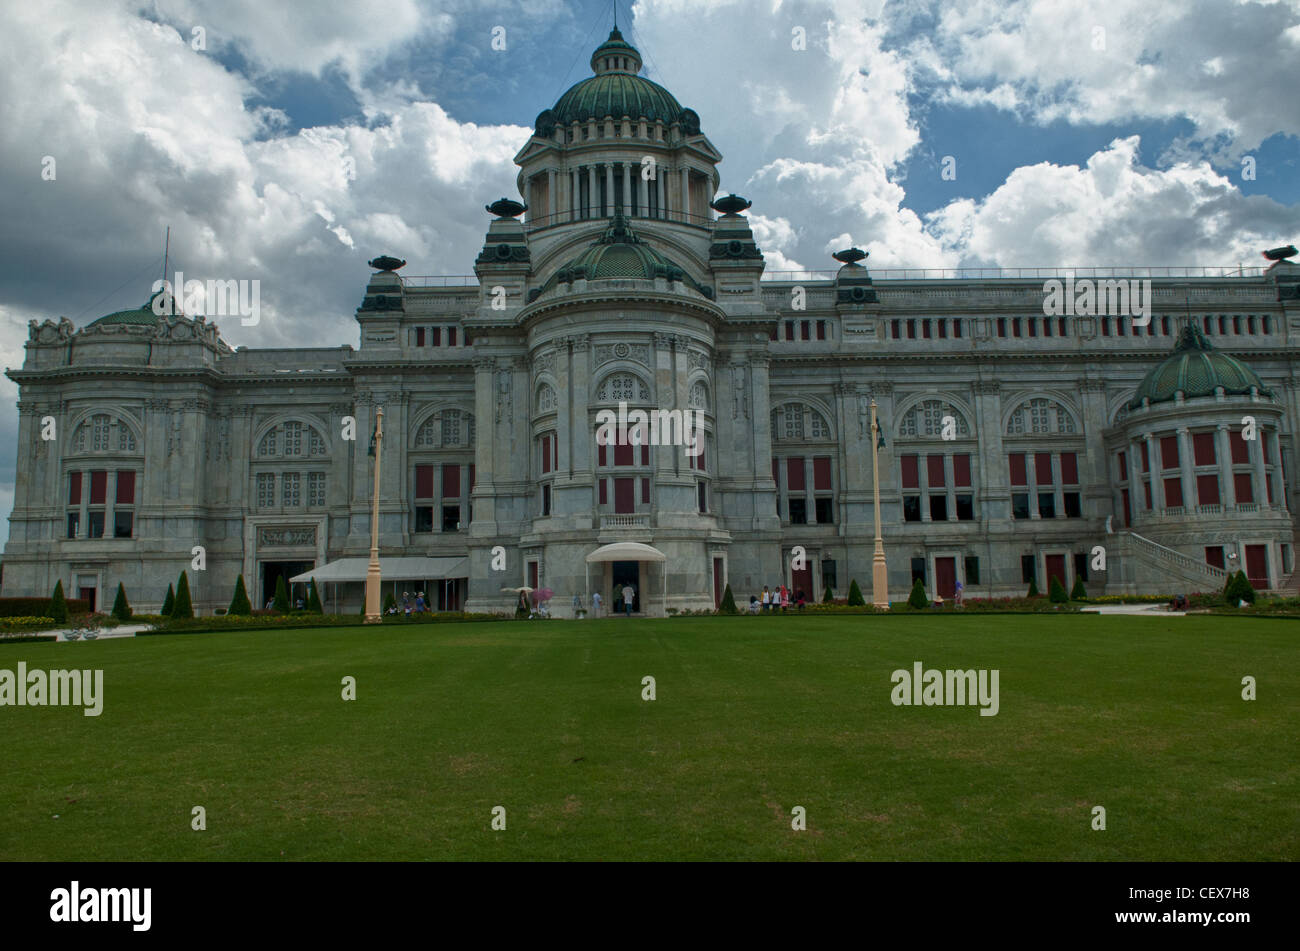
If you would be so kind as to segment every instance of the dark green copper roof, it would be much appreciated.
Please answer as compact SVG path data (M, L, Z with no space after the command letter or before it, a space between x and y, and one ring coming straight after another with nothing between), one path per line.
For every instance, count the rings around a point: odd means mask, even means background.
M597 281L626 279L649 280L663 278L669 281L684 282L706 296L712 295L700 285L682 268L640 238L633 230L622 213L617 212L605 233L579 255L559 268L543 287L540 293L545 293L559 283L570 283L575 280Z
M618 119L627 116L634 120L643 117L649 121L662 120L667 126L678 120L684 110L674 96L661 86L638 75L626 72L610 72L583 80L563 94L553 109L554 121L566 126L575 121L583 123L590 119L601 120L608 116Z
M147 303L138 308L114 312L101 317L91 322L90 326L103 325L136 325L155 326L158 319L151 307L151 303Z
M1254 371L1235 358L1214 349L1194 321L1189 320L1182 329L1174 352L1146 375L1128 405L1129 409L1138 409L1146 398L1151 404L1174 400L1180 390L1185 399L1213 396L1220 386L1228 395L1249 395L1253 388L1263 395L1272 395Z

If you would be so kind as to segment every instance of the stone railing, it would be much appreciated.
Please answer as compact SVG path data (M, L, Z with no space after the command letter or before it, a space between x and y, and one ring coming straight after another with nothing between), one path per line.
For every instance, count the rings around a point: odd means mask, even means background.
M1153 541L1130 530L1126 533L1134 542L1137 549L1144 554L1202 580L1211 581L1221 588L1226 582L1228 571L1207 564L1193 557Z
M611 515L601 514L600 519L601 529L644 529L650 527L650 516L646 514L617 514Z

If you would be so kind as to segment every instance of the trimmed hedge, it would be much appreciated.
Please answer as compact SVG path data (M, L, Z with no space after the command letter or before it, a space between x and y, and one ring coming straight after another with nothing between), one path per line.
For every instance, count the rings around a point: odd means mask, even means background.
M303 611L286 615L266 614L246 617L238 616L204 617L169 620L153 630L138 632L138 635L184 634L244 630L268 630L323 627L358 627L360 623L355 615L319 615ZM402 615L384 616L383 624L419 624L510 620L509 615L479 614L468 614L457 612L445 612L440 614Z
M26 617L36 616L41 617L52 617L52 597L9 597L0 599L0 618L17 616ZM90 605L88 599L64 599L69 615L78 615L90 613Z
M49 629L54 627L55 623L52 617L44 616L13 616L0 618L0 631L24 631L31 630L36 631Z

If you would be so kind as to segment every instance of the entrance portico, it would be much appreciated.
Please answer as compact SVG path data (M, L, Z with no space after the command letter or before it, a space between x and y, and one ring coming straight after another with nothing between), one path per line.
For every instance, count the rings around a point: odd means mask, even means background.
M661 582L661 599L654 616L666 616L666 580L667 576L666 555L650 545L633 542L617 542L600 547L586 556L586 590L590 593L592 589L591 564L612 563L612 582L629 581L633 574L639 583L633 582L639 604L637 605L638 613L651 615L649 600L646 596L645 584L649 576L648 563L658 563ZM622 608L621 595L610 601L610 613L616 613ZM602 569L601 587L605 588ZM644 563L647 570L641 570Z

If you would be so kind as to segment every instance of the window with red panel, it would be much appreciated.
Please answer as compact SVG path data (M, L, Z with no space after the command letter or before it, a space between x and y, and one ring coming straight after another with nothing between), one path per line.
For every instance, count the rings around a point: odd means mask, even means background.
M1195 466L1207 466L1216 464L1216 455L1214 443L1214 433L1210 432L1193 433L1193 457Z
M1009 463L1011 483L1014 486L1027 486L1028 482L1027 476L1026 453L1013 453L1009 455Z

